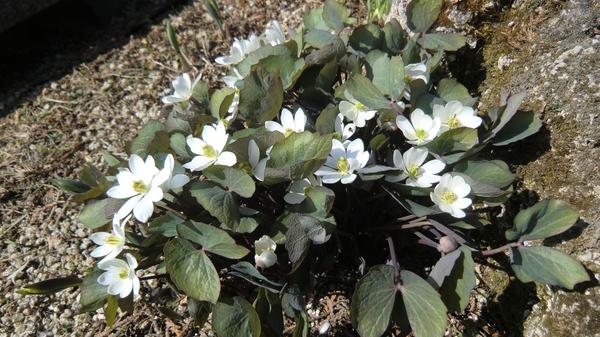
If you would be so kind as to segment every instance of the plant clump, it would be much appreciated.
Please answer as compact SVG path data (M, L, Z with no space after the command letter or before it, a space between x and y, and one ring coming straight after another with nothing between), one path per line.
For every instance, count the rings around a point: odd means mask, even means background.
M501 207L511 195L514 175L503 160L490 160L490 147L507 146L537 132L542 125L538 115L517 110L526 94L502 95L499 106L481 112L475 109L477 101L461 83L448 77L441 66L446 51L455 51L465 44L464 36L430 31L440 12L442 0L412 0L407 9L409 33L394 19L383 25L359 22L343 4L330 0L321 7L308 12L299 28L286 33L275 20L262 34L235 39L228 54L214 60L230 70L221 88L212 90L201 78L184 73L172 81L173 93L161 99L170 111L166 120L147 123L128 147L128 159L106 153L107 173L88 165L82 169L80 180L57 179L56 184L73 194L74 201L85 203L79 221L96 232L89 238L98 246L89 254L98 260L83 280L73 277L48 280L18 290L23 294L45 294L79 286L81 310L85 312L104 308L107 324L114 324L118 311L133 312L133 302L140 299L141 281L152 279L170 283L187 298L188 311L201 327L211 313L214 332L221 337L282 335L284 314L296 321L293 336L307 336L310 330L305 304L320 276L342 266L367 272L357 280L351 306L352 324L362 337L378 337L395 325L420 337L444 335L448 312L463 312L475 283L475 265L497 254L509 254L508 268L523 282L538 282L570 289L589 278L585 270L575 259L550 248L529 243L565 232L578 220L578 213L561 200L544 200L518 213L501 238L486 239L487 226L495 226L481 209ZM169 28L171 44L178 47L175 33ZM361 266L348 261L363 259ZM422 246L430 251L422 256Z

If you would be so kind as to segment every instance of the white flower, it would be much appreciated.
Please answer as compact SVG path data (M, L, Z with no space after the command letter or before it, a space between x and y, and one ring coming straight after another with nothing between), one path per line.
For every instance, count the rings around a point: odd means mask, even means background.
M306 189L315 186L321 186L320 178L312 176L299 180L293 181L290 185L288 193L284 197L285 201L290 204L299 204L306 199Z
M255 34L251 34L248 39L242 39L234 38L234 42L230 48L230 55L218 57L214 61L222 65L227 65L236 64L240 62L244 59L246 55L260 48L260 40Z
M405 81L408 82L420 79L427 84L429 80L429 75L426 64L422 62L419 63L409 64L405 66L404 72L405 74Z
M105 261L98 262L98 268L105 271L98 277L97 282L100 284L108 287L107 292L112 295L117 295L121 298L126 298L132 291L134 299L139 292L140 282L135 272L135 268L137 268L138 264L135 258L130 253L125 254L126 261L119 259L112 259Z
M237 69L238 68L233 68L233 75L228 75L223 77L223 80L227 87L233 88L237 88L236 84L237 84L238 81L243 79L244 78Z
M465 213L463 210L471 205L472 201L465 197L470 193L471 189L470 184L467 184L463 178L459 176L453 176L449 173L445 173L441 178L439 183L430 194L431 199L442 211L450 214L456 218L461 218L465 217Z
M274 46L285 43L286 39L285 35L278 21L273 19L265 30L265 40L272 46Z
M272 148L272 146L266 149L266 157L260 160L260 150L258 146L255 141L251 139L248 144L248 160L251 167L252 173L258 181L263 181L264 179L266 164L269 159L269 154Z
M173 156L170 153L165 159L163 169L170 173L169 174L167 180L160 186L163 188L163 192L166 192L170 190L177 189L182 187L190 181L189 177L184 174L177 174L173 175L174 165L175 164Z
M402 155L399 150L394 150L393 156L393 160L395 167L403 171L401 175L393 176L386 176L386 181L395 182L401 181L407 178L406 185L418 187L431 187L432 184L440 181L440 176L436 174L440 172L445 168L445 164L441 160L435 159L425 163L428 153L427 149L413 147L408 150Z
M172 85L175 91L170 95L162 98L162 102L166 104L172 104L187 101L192 97L193 89L196 84L200 79L200 77L197 78L192 82L188 74L184 73L181 75L177 76L175 80L172 81Z
M343 120L344 122L344 117L341 113L337 115L334 123L335 131L339 136L342 142L346 141L354 134L356 130L356 126L352 123L347 123L349 124L344 125Z
M332 149L326 160L325 164L314 174L322 177L323 183L331 184L336 183L341 180L342 184L348 184L353 182L357 176L354 172L365 167L369 159L369 155L368 151L364 151L364 145L361 139L356 139L351 142L344 144L334 138L332 141Z
M445 106L434 104L433 109L433 116L439 118L441 122L441 130L442 132L460 127L477 128L481 125L482 119L476 115L474 109L468 106L464 106L460 101L449 101Z
M277 257L275 253L276 248L276 244L268 235L263 235L260 239L255 241L255 263L257 267L262 268L269 268L277 262Z
M416 108L410 115L410 122L405 116L401 115L397 116L396 121L397 126L402 132L408 143L415 145L420 145L428 143L436 137L440 129L441 121L436 117L433 118L426 114L420 109Z
M305 114L302 108L298 108L293 116L290 110L283 108L280 117L281 124L273 121L266 121L265 124L266 129L272 132L276 131L282 133L286 137L290 136L293 133L300 133L304 131L307 119Z
M89 239L99 246L93 250L90 255L95 258L104 257L100 262L113 259L119 255L123 249L126 241L125 237L124 226L132 216L130 215L125 218L121 224L120 220L114 215L112 225L113 229L111 233L105 232L101 232L93 233Z
M193 171L200 171L214 164L226 166L232 166L236 164L237 160L235 154L231 152L223 150L227 143L229 135L227 133L223 122L221 120L216 126L210 125L205 125L202 132L202 139L193 137L190 134L187 138L187 143L191 150L196 156L189 162L182 166Z
M123 167L116 176L118 185L111 188L107 191L107 195L112 198L123 199L128 199L116 213L117 219L122 219L133 211L135 218L141 222L146 223L152 214L154 209L153 203L162 200L163 196L163 192L162 185L171 177L172 173L170 169L166 167L159 171L152 156L148 155L145 162L137 154L132 154L129 159L129 169Z
M358 128L366 126L366 121L372 119L376 114L377 110L370 110L362 103L357 100L347 91L343 94L347 99L347 101L341 101L339 104L339 109L342 115L351 120Z

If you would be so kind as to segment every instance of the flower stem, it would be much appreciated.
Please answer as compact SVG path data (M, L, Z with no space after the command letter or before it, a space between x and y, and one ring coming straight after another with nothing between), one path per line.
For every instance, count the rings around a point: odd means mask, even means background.
M481 255L488 256L504 252L505 251L510 248L522 246L523 245L519 242L513 242L504 245L500 247L494 249L490 249L483 251L481 251Z
M390 252L390 255L394 270L396 278L398 278L400 274L397 258L394 245L393 240L390 236L385 239L387 240Z

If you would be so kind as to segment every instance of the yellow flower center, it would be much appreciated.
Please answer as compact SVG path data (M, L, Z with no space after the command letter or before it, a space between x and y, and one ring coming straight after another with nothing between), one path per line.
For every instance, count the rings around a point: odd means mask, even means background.
M349 172L349 163L346 157L341 157L337 160L336 164L337 164L338 171L343 174L348 174Z
M410 83L412 79L410 76L406 75L404 78L404 80L406 83Z
M454 129L460 126L460 123L456 116L457 115L452 115L452 116L448 121L447 123L449 128L452 129Z
M129 271L125 269L124 269L119 272L118 277L121 279L127 279L129 274Z
M358 102L355 104L355 108L358 110L366 110L366 106L360 102Z
M148 187L146 185L143 181L135 181L133 184L133 189L138 193L145 193L148 191Z
M418 140L425 140L427 137L427 131L426 131L423 129L417 128L415 131L415 135Z
M441 200L449 204L451 204L455 202L458 199L456 194L452 192L448 191L447 191L443 193L441 197Z
M286 138L290 136L290 135L294 133L294 130L290 128L285 128L284 131L284 137L286 137Z
M121 238L113 234L110 234L106 239L106 244L111 245L117 246L118 245L122 242Z
M411 165L408 169L407 172L410 177L417 177L419 173L419 166L415 165Z
M215 151L213 147L207 144L203 146L202 151L203 155L212 159L216 159L217 157L216 151Z

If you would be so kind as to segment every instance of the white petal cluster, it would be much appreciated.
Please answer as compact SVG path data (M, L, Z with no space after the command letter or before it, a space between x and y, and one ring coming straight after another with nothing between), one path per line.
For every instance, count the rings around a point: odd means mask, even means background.
M131 215L127 216L122 222L114 215L112 223L112 233L104 232L98 232L94 233L90 236L90 240L99 246L92 251L90 255L95 258L104 257L100 262L101 262L116 258L120 254L124 247L126 241L124 227L125 225L131 217Z
M339 109L341 114L345 117L353 122L355 126L360 128L365 126L367 121L375 117L377 110L370 110L362 103L357 100L347 91L344 94L347 100L344 100L339 103Z
M112 259L104 261L98 262L98 268L105 271L98 277L97 282L102 285L107 286L107 292L112 295L117 295L121 298L125 298L132 292L134 299L139 292L140 286L140 282L135 272L138 265L137 261L130 253L125 254L126 261L119 259Z
M267 26L264 33L266 42L272 46L275 46L286 42L286 36L277 20L272 20Z
M230 54L225 56L216 57L215 62L216 62L222 65L233 65L239 63L249 54L254 51L258 49L261 45L259 37L252 33L247 39L242 39L234 38L234 42L230 48Z
M267 148L266 153L266 157L261 159L260 158L260 149L255 141L253 139L248 142L248 159L252 172L252 173L257 180L262 181L264 180L265 171L266 167L266 164L269 159L269 154L272 147Z
M441 122L439 118L430 116L426 114L420 109L417 108L413 110L410 116L410 120L400 114L396 119L396 123L398 127L402 132L408 143L415 145L422 145L427 143L434 139L438 135L441 126Z
M162 98L162 102L166 104L172 104L189 101L191 98L193 93L193 89L196 84L200 79L200 77L196 78L193 82L190 77L187 73L183 73L175 78L172 82L172 86L174 90L172 94Z
M405 83L407 84L403 93L403 96L408 100L410 100L411 96L410 88L409 84L414 81L418 80L423 81L425 85L429 82L430 76L426 64L422 62L416 63L406 65L404 70L405 78Z
M255 263L257 267L262 268L268 268L274 265L277 261L277 256L275 252L277 246L275 242L267 235L263 235L261 238L255 241Z
M116 214L117 219L122 219L132 212L137 220L144 223L148 221L152 214L154 209L154 203L163 199L163 190L181 187L190 180L180 175L173 176L173 156L169 154L165 160L165 165L162 170L158 169L152 156L148 155L145 162L137 154L132 154L129 159L129 168L121 168L117 176L118 185L111 188L107 191L107 195L112 198L123 199L128 199L121 207Z
M476 115L476 113L474 109L468 106L463 105L460 101L449 101L445 106L437 104L433 105L433 116L441 121L441 127L440 131L442 132L460 127L477 128L481 125L482 119Z
M430 194L431 200L444 212L448 213L457 218L463 218L467 214L462 210L468 207L472 204L472 200L466 197L470 192L471 188L469 184L467 184L463 178L459 176L453 176L449 173L445 173L441 178L439 183Z
M439 182L441 177L437 174L445 168L445 164L441 160L435 159L425 162L428 155L427 149L413 147L408 150L402 155L399 150L394 150L393 157L394 166L403 172L399 175L394 176L390 175L386 176L386 180L392 182L397 182L406 179L406 185L425 188L430 187L435 183Z
M278 132L282 133L285 137L289 137L292 133L300 133L304 131L307 120L307 118L302 108L298 108L293 116L291 111L285 108L283 108L281 114L280 118L281 124L274 121L266 121L265 124L266 129L272 132Z
M320 186L323 184L318 177L312 175L306 178L299 180L293 181L290 185L288 192L284 197L284 200L289 204L299 204L306 199L306 190L313 186Z
M238 160L233 152L223 151L227 143L229 137L223 122L220 120L216 126L210 125L204 125L201 138L197 138L190 135L187 138L187 143L190 149L196 156L189 162L182 166L192 171L200 171L212 165L234 166Z
M342 142L346 142L349 138L353 136L356 131L356 126L352 123L344 124L344 115L340 113L336 117L334 124L335 131L337 135L338 135Z
M357 176L355 172L365 167L369 159L369 152L364 150L364 145L361 139L356 139L345 144L336 139L333 139L331 152L328 156L324 165L314 173L322 178L323 183L329 184L333 184L340 181L344 184L349 184L353 182Z

